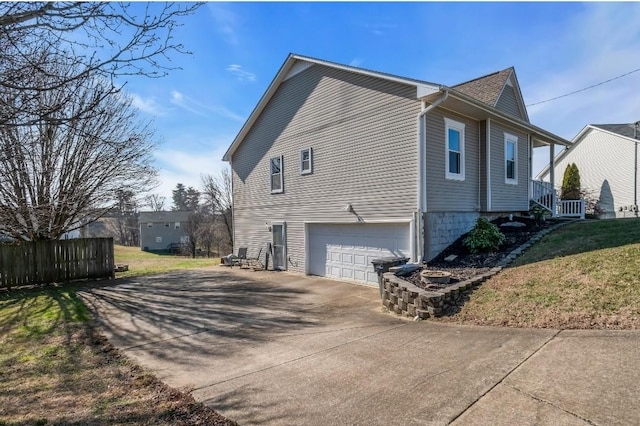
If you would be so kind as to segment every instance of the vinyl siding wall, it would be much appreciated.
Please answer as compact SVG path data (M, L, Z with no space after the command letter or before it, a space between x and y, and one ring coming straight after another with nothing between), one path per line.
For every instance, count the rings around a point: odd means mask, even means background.
M458 212L479 211L479 160L480 156L479 135L479 125L477 121L458 115L452 112L437 108L426 114L426 129L427 205L427 212L440 212L447 211ZM446 167L445 126L445 117L465 124L465 181L450 180L445 178Z
M175 228L175 222L153 222L149 228L148 223L140 223L140 248L146 250L162 250L167 249L167 246L172 243L181 243L181 238L185 236L184 229L184 223L181 223L178 229ZM156 239L157 237L161 237L162 241L157 243Z
M487 210L487 140L486 134L487 124L487 120L480 122L479 138L480 142L480 162L479 166L480 170L480 208L482 212Z
M568 164L575 163L579 169L582 187L590 192L592 196L600 200L601 206L605 211L605 217L629 217L634 216L630 210L634 200L634 142L596 129L591 129L575 147L572 151L555 165L556 188L560 190L564 173ZM549 181L548 173L544 176L544 180ZM627 211L623 210L626 205ZM640 195L640 184L638 190ZM618 210L622 207L623 211Z
M260 248L264 250L272 237L265 224L286 221L288 269L297 272L305 272L305 221L357 223L358 219L365 222L381 220L410 220L417 206L417 133L416 118L421 106L415 98L415 87L408 86L317 65L313 66L283 82L232 157L232 168L234 207L235 251L239 247L249 247L249 255L257 255ZM283 159L284 193L270 194L269 159L281 155ZM309 147L313 149L313 174L300 175L300 150ZM344 210L349 203L353 206L355 214Z
M516 96L514 87L506 85L503 90L496 104L496 109L500 110L506 113L516 117L524 120L525 118L520 107Z
M529 211L529 146L528 135L493 120L490 122L491 140L490 153L491 169L491 211L496 212ZM517 185L505 183L505 133L517 136Z

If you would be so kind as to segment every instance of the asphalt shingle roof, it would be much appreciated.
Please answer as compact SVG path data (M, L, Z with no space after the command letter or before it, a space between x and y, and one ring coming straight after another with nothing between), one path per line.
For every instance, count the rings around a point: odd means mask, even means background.
M501 71L495 72L469 81L453 86L454 89L487 104L494 107L505 84L507 79L513 71L513 67L510 67Z
M599 128L603 130L618 134L625 137L634 138L634 123L624 123L622 124L592 124L593 127ZM640 124L638 128L637 136L640 140Z

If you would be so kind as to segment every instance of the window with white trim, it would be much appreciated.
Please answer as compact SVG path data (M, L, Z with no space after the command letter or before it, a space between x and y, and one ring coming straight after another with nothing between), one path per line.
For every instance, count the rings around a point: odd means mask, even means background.
M270 158L270 183L271 193L283 193L283 167L282 169L283 161L283 157L281 156Z
M505 151L505 183L510 184L517 184L517 144L518 138L513 135L505 133L505 145L504 143Z
M300 159L300 166L301 174L303 175L312 173L312 167L313 157L312 148L306 148L301 150Z
M446 179L457 180L465 180L465 124L446 118L444 118L445 124L445 151L446 155L445 164L445 175Z

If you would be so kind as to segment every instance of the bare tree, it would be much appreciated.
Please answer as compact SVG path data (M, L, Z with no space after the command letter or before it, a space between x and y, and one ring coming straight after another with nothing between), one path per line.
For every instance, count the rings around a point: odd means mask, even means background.
M153 132L147 123L140 121L137 109L131 105L131 100L119 95L102 96L105 86L111 84L102 78L87 74L82 78L76 78L55 90L44 91L33 101L51 114L44 116L24 114L32 124L17 126L0 126L0 232L17 239L34 240L59 238L63 233L77 228L100 217L113 207L118 191L130 191L136 194L148 191L155 183L156 171L152 166L154 145ZM51 87L51 82L45 75L50 74L53 81L57 80L56 75L73 75L75 67L54 62L42 66L45 72L39 76L42 87ZM20 90L0 92L1 104L11 104L21 97ZM89 108L100 113L82 117L78 112Z
M118 189L116 192L116 206L112 212L115 220L117 235L117 241L121 244L127 246L135 246L139 245L139 237L138 214L137 208L138 206L138 201L134 192L127 189Z
M122 85L116 82L117 77L140 75L152 77L161 77L174 68L169 61L172 53L186 53L182 45L175 42L174 35L179 19L194 12L201 5L194 3L152 3L92 2L0 2L0 92L4 95L0 107L0 125L32 125L58 112L58 105L43 105L37 100L42 92L55 91L77 80L85 80L87 76L100 76L104 82L97 101L119 91ZM53 62L72 66L64 73L52 73L39 65ZM73 117L64 116L57 118L69 120L88 113L97 113L91 104L87 102L84 109L76 109ZM14 98L6 102L7 95Z
M154 211L163 211L165 203L166 197L162 196L158 194L149 194L144 198L145 206L149 207Z
M223 233L220 237L221 242L226 246L233 247L233 229L232 206L232 190L231 175L229 169L223 169L219 176L203 175L201 177L203 187L202 194L204 199L204 203L211 215L215 217L218 222L222 224Z
M196 251L197 247L200 242L200 238L202 234L204 225L206 224L206 218L204 214L200 211L194 211L189 214L188 219L186 223L183 228L185 234L189 240L188 242L189 252L192 258L196 258Z

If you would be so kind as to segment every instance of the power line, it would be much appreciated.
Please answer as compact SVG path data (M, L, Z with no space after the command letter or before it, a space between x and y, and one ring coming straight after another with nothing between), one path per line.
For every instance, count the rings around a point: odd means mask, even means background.
M640 68L634 70L618 76L584 88L552 98L537 102L525 105L528 107L548 102L565 97L578 93L582 92L595 87L608 83L636 72L640 71Z

